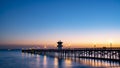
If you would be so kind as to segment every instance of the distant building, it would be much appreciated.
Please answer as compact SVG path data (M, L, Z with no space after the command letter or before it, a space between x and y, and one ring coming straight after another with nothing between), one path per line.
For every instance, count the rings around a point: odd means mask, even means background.
M58 45L57 46L59 50L61 50L63 46L62 44L63 42L61 40L57 42Z

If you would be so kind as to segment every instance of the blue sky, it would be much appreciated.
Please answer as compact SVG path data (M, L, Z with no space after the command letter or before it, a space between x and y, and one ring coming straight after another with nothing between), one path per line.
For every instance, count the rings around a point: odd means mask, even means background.
M120 18L120 1L118 0L0 0L0 43L3 44L33 44L31 43L38 44L44 44L48 42L52 43L56 43L56 41L61 40L65 41L66 42L72 42L75 44L84 42L88 43L88 41L91 41L96 40L96 42L101 42L101 43L104 41L110 39L108 38L112 38L112 40L119 41L120 39L117 37L120 37ZM101 37L105 37L107 38L103 38L101 39ZM84 40L84 41L82 40L83 38ZM102 42L101 41L99 40L102 40Z

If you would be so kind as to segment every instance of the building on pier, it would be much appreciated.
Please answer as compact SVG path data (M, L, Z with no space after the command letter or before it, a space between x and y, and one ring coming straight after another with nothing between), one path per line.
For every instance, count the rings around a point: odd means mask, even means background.
M63 46L62 44L63 42L61 40L57 42L58 45L57 46L59 50L61 50Z

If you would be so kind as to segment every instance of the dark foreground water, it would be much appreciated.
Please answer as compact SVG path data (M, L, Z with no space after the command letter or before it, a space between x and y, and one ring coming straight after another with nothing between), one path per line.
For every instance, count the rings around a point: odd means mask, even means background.
M111 62L98 60L82 59L66 58L61 58L51 57L43 55L37 55L33 54L23 53L20 51L0 51L0 68L120 68L120 64L115 62Z

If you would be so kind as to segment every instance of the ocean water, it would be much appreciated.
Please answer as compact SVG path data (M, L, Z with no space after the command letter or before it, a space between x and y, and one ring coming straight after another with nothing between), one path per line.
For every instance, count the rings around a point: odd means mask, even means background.
M82 59L76 58L77 59L73 58L62 58L52 57L44 55L40 55L34 54L23 53L20 51L11 51L3 50L5 51L0 51L0 68L120 68L120 64L116 62L101 61L97 60L86 59L80 58Z

